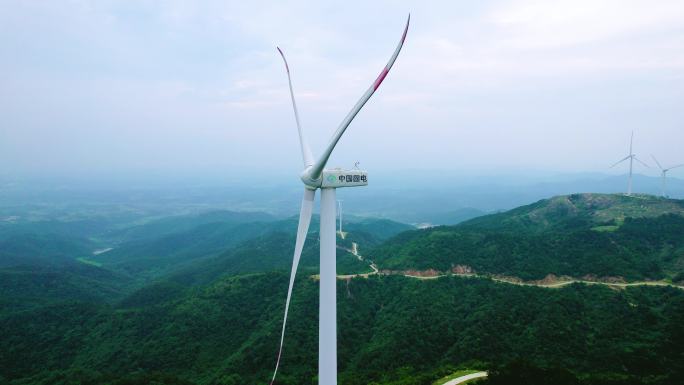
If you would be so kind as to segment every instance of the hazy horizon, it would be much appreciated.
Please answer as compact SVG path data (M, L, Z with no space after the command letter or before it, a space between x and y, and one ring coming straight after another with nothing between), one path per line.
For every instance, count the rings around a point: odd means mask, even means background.
M217 210L266 212L281 217L294 216L298 212L302 186L295 177L283 175L257 175L236 177L227 175L220 177L187 176L124 179L106 178L69 178L6 180L0 179L0 221L5 217L40 218L44 220L65 217L71 220L100 211L148 213L153 216L208 212ZM429 223L448 224L474 216L513 208L556 196L578 193L624 193L627 185L627 175L611 175L599 173L490 175L464 174L446 171L403 171L395 173L381 171L370 174L369 185L362 189L339 189L337 195L343 202L345 215L386 218L406 223ZM662 180L658 177L635 174L633 192L660 195ZM667 192L671 198L684 199L684 179L669 178ZM319 212L317 199L315 212Z

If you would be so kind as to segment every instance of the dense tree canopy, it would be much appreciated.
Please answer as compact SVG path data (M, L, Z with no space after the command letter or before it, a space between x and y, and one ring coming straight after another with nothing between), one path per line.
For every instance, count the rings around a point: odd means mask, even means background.
M338 281L340 384L429 383L459 366L474 365L483 369L524 358L537 368L563 368L574 375L594 376L610 374L636 378L657 375L666 378L680 370L684 349L683 337L684 291L672 288L633 288L622 291L579 285L557 289L512 286L483 279L450 277L426 281L394 276ZM208 286L183 289L176 284L159 284L132 295L116 307L82 302L57 303L37 309L2 315L0 328L7 332L0 342L0 375L17 383L60 383L89 378L133 381L143 374L163 373L159 383L266 383L273 368L287 278L282 272L222 278ZM297 280L279 380L280 384L312 383L317 367L317 282L305 276Z

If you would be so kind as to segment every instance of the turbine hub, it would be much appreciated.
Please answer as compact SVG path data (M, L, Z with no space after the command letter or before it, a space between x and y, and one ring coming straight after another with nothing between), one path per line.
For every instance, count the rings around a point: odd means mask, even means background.
M312 166L307 166L304 170L300 175L300 180L304 183L306 188L311 190L315 190L321 187L322 181L321 175L315 179L311 177L311 172Z

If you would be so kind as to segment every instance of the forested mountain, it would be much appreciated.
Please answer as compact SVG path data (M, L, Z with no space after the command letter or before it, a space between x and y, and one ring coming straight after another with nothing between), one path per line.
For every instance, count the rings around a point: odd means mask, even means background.
M275 220L267 214L223 212L211 212L198 215L190 215L152 221L147 225L137 225L130 232L120 231L116 234L126 234L134 239L118 246L113 250L95 255L92 250L103 245L85 238L67 235L68 231L42 234L41 230L73 228L73 224L35 222L35 229L28 223L18 226L16 231L6 231L0 241L0 305L7 311L51 304L57 301L72 300L111 303L156 278L165 277L170 281L191 285L207 284L222 276L290 269L295 240L293 234L296 224L295 219ZM389 236L412 227L387 220L356 219L350 223L344 223L358 236L375 244ZM318 274L318 224L315 218L300 266L301 274ZM338 248L338 270L340 274L363 273L370 271L369 264ZM143 237L141 228L151 228L150 237ZM249 222L268 218L269 222Z
M199 258L215 256L245 241L281 230L296 225L291 221L280 221L276 222L260 222L238 223L216 222L197 225L189 229L169 234L130 241L114 246L112 250L93 256L93 260L106 266L121 270L134 275L145 274L152 276L160 276L180 266L188 264Z
M276 218L266 213L260 212L245 212L221 210L219 211L210 211L193 214L171 216L145 221L141 224L136 224L119 229L110 231L107 237L113 240L126 241L134 241L144 239L153 239L176 233L180 233L191 230L199 226L211 224L220 223L226 226L233 226L246 223L261 222L268 222L276 220Z
M372 254L381 269L435 269L448 272L457 265L466 265L481 273L512 275L525 279L540 279L550 274L578 277L588 276L622 278L628 280L661 279L673 278L684 269L684 201L641 195L632 196L596 194L577 194L544 200L506 212L480 217L455 226L445 226L403 233L374 249Z
M59 384L183 384L187 385L268 384L275 361L294 243L296 218L280 219L256 213L210 212L100 227L95 231L34 231L29 223L0 233L0 254L9 262L0 272L0 385ZM684 290L672 287L636 287L621 289L575 284L557 289L513 285L484 278L451 276L427 280L395 275L373 275L338 280L339 364L341 384L426 385L459 369L490 370L492 384L539 383L538 378L549 378L556 384L582 385L675 384L684 379ZM512 275L532 280L549 274L613 276L635 279L673 277L684 270L684 206L681 201L644 196L585 194L552 198L506 212L474 219L456 226L414 230L410 226L380 219L351 217L344 223L345 239L338 238L338 274L370 272L369 262L347 252L356 242L364 256L375 260L381 269L437 269L448 272L455 264L468 264L479 272ZM302 256L277 384L308 384L317 381L318 221L314 216ZM75 225L39 222L37 227L57 229Z
M152 225L153 233L162 235L144 237L135 236L133 240L116 245L112 250L93 256L93 260L106 266L134 275L144 275L150 277L158 277L185 269L196 270L212 264L215 268L213 272L235 273L244 272L265 271L290 268L297 222L296 217L283 220L251 221L265 218L254 214L240 216L237 221L232 213L226 221L223 215L211 215L213 222L208 221L206 216L202 216L202 223L193 217L191 221L194 225L181 224L177 218L172 221L173 226L164 226L164 232L160 230L159 220ZM389 220L366 218L344 223L346 230L353 234L352 239L362 240L364 245L375 245L388 238L413 227ZM310 240L306 248L313 250L312 242L317 242L318 218L314 216L310 228ZM310 266L317 266L317 259L312 258ZM344 244L351 248L350 241Z
M557 290L513 286L476 278L447 277L428 281L389 276L338 282L340 384L428 384L460 365L485 369L523 357L536 367L561 367L585 378L612 377L663 384L674 383L682 374L684 291L672 288L634 288L621 291L577 285ZM78 383L139 383L134 379L161 373L167 378L157 383L230 384L266 384L273 368L287 283L286 272L223 278L204 288L184 288L176 284L157 284L122 301L118 307L71 302L0 316L0 328L6 333L0 341L0 374L14 383L55 384ZM278 384L310 383L316 372L318 282L302 276L296 284Z
M223 275L235 275L274 271L290 271L293 257L295 238L293 234L279 233L270 233L270 234L250 240L218 256L205 259L181 269L175 271L166 276L167 279L186 284L206 284ZM319 241L316 234L307 238L302 254L299 267L299 274L308 275L319 274ZM337 274L351 274L366 273L371 271L367 262L358 260L356 256L338 247L337 252Z
M90 255L94 246L88 239L65 235L49 233L32 232L30 233L16 233L5 235L5 237L0 239L0 268L16 266L38 266L42 267L51 266L62 266L71 262L78 258Z
M38 223L36 228L21 225L21 230L5 232L0 240L0 314L4 311L13 311L51 304L56 301L73 300L93 302L112 302L119 299L126 293L126 289L131 283L131 278L91 264L82 263L79 259L90 256L96 244L88 239L63 232L51 233L41 233L40 229L45 229L44 223ZM54 230L56 226L49 225Z
M386 219L370 218L357 218L344 224L343 231L351 233L353 235L366 234L373 237L372 242L374 243L383 241L402 232L415 229L414 227L406 224Z
M65 301L80 301L94 303L112 303L121 299L128 291L131 284L131 279L111 271L98 267L78 262L73 262L59 266L17 266L0 269L0 314L10 312L58 303Z

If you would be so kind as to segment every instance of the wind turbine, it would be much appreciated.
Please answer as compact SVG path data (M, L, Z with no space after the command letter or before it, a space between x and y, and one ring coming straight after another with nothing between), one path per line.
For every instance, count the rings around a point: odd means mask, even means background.
M684 166L684 164L681 164L665 168L661 165L655 157L654 155L651 155L653 159L661 170L661 180L662 178L661 187L661 196L663 197L667 197L666 190L667 184L666 183L667 172L673 169Z
M612 165L610 168L612 168L616 166L624 161L629 159L629 172L628 183L627 196L630 196L632 192L632 183L633 165L633 161L636 160L640 163L644 165L645 167L650 168L648 165L636 157L636 156L633 152L633 130L632 132L630 142L630 146L629 155Z
M341 204L342 200L337 200L338 206L339 227L339 231L340 237L344 239L344 235L342 231L342 208Z
M409 16L403 34L391 58L372 84L341 122L321 156L315 161L304 135L300 122L293 91L289 67L282 50L278 49L284 61L288 77L289 89L299 136L301 151L304 163L304 170L299 176L304 185L304 193L301 206L291 272L285 308L278 356L271 384L275 381L281 356L286 325L292 291L298 265L312 215L313 202L316 190L321 188L320 221L320 276L319 329L319 385L337 385L337 336L336 313L336 253L335 214L336 188L363 186L367 185L367 173L361 170L325 169L328 160L337 143L353 119L382 83L399 55L407 34L410 20Z

